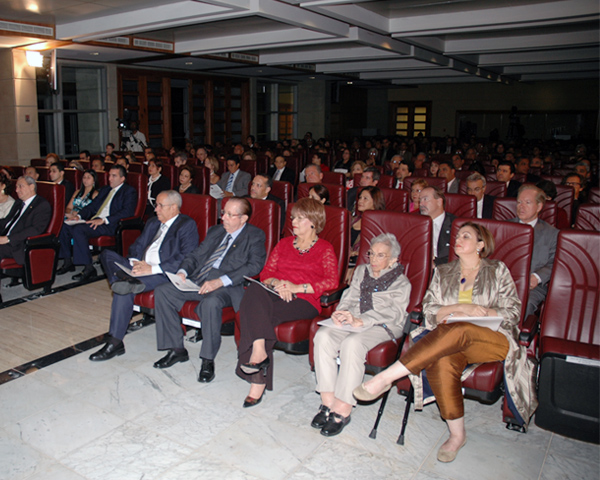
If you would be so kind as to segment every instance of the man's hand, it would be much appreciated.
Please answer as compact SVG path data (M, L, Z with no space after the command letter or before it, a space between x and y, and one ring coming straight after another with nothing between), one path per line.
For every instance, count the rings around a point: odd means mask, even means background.
M96 218L96 219L86 221L86 224L90 225L91 228L95 230L97 229L97 227L104 224L104 219L100 218Z
M530 289L534 289L535 288L539 285L539 281L536 275L532 274L530 276Z
M0 236L0 245L4 245L9 243L9 239L8 236Z
M215 280L206 281L201 287L199 291L200 294L207 294L220 288L223 286L223 282L219 279L213 279Z
M234 195L234 193L232 192L223 191L223 196L228 197L233 197Z
M132 272L134 276L138 276L151 275L152 273L152 266L147 263L144 261L136 261L138 262L133 262L133 265Z
M187 277L186 276L184 273L177 273L177 276L184 282L185 282Z

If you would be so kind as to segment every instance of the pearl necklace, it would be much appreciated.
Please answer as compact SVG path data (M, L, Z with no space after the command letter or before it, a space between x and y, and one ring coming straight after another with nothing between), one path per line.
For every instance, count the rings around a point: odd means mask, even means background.
M293 244L294 248L298 251L300 255L304 255L304 254L308 253L318 240L318 236L317 236L306 249L301 249L299 248L297 243L298 241L298 237L295 237Z

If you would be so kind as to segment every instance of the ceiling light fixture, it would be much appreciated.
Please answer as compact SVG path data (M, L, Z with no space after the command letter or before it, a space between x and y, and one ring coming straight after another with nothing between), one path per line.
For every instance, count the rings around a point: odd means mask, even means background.
M190 62L185 62L185 65L193 65L193 62L189 61Z
M90 52L90 55L93 56L98 56L99 54L99 52Z
M313 80L317 77L312 76L310 76L309 79Z
M31 3L25 8L29 11L34 12L39 12L39 7L37 4L33 3Z
M28 65L32 67L36 67L40 68L43 67L43 57L41 53L37 51L26 51L26 58Z

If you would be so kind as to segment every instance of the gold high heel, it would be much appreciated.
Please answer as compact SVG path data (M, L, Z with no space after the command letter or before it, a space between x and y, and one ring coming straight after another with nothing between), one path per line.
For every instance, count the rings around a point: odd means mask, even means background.
M358 400L366 402L372 401L376 399L386 392L390 390L392 385L390 384L386 386L383 390L375 394L370 393L364 386L364 382L362 384L355 388L353 392L354 397Z

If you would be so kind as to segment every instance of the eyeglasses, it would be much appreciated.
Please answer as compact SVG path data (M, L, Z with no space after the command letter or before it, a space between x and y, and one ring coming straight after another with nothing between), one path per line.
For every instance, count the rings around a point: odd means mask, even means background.
M231 218L236 217L240 217L244 214L234 214L224 211L226 210L221 210L221 216L224 217Z
M467 193L469 193L473 192L478 193L482 191L482 187L477 187L473 188L467 188Z
M307 218L308 217L302 216L290 216L290 220L292 221L296 220L301 221Z
M582 184L578 182L565 182L565 185L570 186L579 186Z
M156 207L164 208L170 206L171 206L175 204L168 204L156 203Z
M367 252L367 257L371 259L383 260L384 259L387 257L391 256L388 254L379 253L377 254L371 250L370 250L368 251Z

